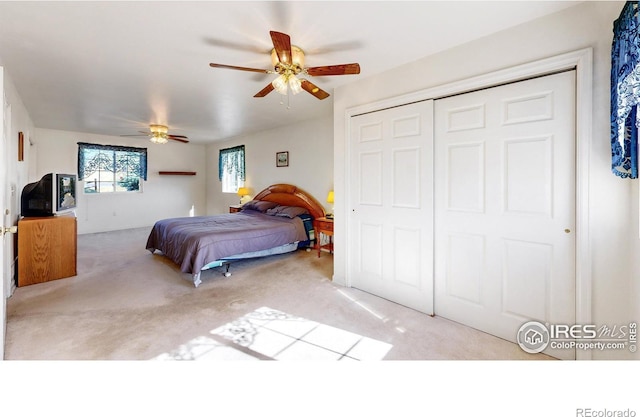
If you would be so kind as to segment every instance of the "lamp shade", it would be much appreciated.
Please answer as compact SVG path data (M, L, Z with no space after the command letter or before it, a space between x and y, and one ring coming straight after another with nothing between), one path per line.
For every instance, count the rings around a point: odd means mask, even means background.
M334 192L333 190L329 192L327 196L327 202L331 204L335 203L334 202Z
M240 187L237 192L238 196L242 197L248 195L249 193L249 189L245 187Z

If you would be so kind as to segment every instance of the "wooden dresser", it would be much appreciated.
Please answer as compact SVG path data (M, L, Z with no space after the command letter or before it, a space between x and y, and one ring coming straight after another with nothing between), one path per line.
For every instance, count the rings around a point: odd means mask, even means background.
M26 217L19 220L18 225L18 286L24 286L77 275L76 267L77 263L77 221L75 216L67 216L39 217Z

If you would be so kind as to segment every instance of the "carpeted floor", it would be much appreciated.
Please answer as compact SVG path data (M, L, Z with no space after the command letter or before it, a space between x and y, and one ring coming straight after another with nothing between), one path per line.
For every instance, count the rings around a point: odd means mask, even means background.
M223 347L221 356L205 355L207 359L279 359L275 355L242 346L227 337L222 337L214 331L262 308L270 309L350 335L357 335L360 340L374 341L385 347L378 359L393 360L466 359L550 359L544 355L528 355L514 344L439 317L431 317L356 289L342 287L331 283L333 255L302 251L265 258L235 262L231 267L232 276L225 279L220 268L202 272L202 285L197 288L189 281L190 275L181 273L176 265L158 253L153 255L144 249L149 230L145 228L78 236L78 276L19 288L7 302L6 360L128 360L195 359L203 356L183 350L203 348L203 344L194 342L206 340L205 345ZM321 361L326 357L300 353L289 358Z

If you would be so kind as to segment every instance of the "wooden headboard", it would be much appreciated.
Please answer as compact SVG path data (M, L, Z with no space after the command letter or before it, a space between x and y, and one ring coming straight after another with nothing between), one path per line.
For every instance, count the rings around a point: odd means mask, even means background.
M287 184L274 184L261 191L252 199L275 202L282 205L291 206L302 207L306 208L313 217L316 218L324 217L326 213L323 206L312 196L303 190L293 185Z

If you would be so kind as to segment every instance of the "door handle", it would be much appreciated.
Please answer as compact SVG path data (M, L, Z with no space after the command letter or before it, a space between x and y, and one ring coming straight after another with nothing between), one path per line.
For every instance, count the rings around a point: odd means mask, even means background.
M17 233L18 227L16 226L12 226L10 227L3 227L2 230L2 235L6 234L7 233Z

